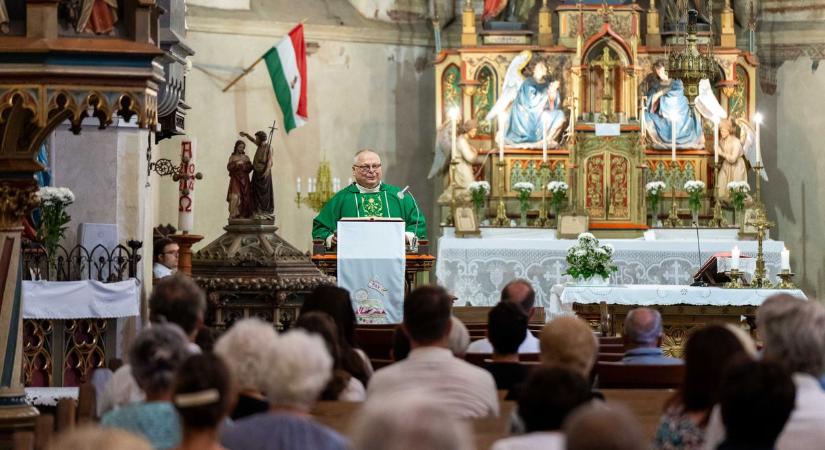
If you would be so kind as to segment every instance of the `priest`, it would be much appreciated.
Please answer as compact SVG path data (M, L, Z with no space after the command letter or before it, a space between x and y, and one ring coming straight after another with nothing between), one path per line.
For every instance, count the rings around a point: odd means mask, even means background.
M364 149L355 154L352 170L353 177L355 181L338 192L326 203L313 221L312 238L324 240L327 249L337 245L336 226L340 218L366 218L371 217L402 218L406 223L405 233L407 244L413 244L417 239L426 237L426 221L412 195L406 193L399 188L382 182L382 168L380 156L372 150Z

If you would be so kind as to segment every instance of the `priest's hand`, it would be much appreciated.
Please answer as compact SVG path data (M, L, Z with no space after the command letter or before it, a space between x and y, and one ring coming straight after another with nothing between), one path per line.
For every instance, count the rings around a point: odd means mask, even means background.
M332 246L336 246L337 244L337 233L333 233L331 240L331 244Z

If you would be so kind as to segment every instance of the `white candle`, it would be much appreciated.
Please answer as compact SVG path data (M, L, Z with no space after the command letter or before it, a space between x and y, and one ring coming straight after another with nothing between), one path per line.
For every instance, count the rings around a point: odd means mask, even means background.
M671 127L671 131L672 137L671 141L672 155L672 161L675 162L676 160L676 132L675 119L674 117L670 117Z
M300 194L301 192L301 177L296 177L296 193Z
M179 182L179 208L178 229L182 232L188 233L192 230L194 218L193 211L194 207L195 155L196 144L194 139L189 139L181 141L181 164L179 174L181 178Z
M735 269L738 270L740 266L740 250L738 246L734 246L731 252L731 269Z
M498 117L499 141L499 157L502 162L504 158L504 131L503 133L504 125L504 121L500 113Z
M789 250L785 247L781 252L781 263L780 270L785 270L790 271L789 254Z
M307 184L308 182L308 187L307 192L310 193L314 192L313 182L313 178L312 177L308 177Z
M756 157L756 165L761 166L762 162L760 131L763 118L761 113L756 113L754 117L756 124L756 129L755 144L757 152Z
M547 161L547 152L546 129L546 113L543 113L541 122L542 130L542 161L546 163Z
M718 165L719 159L718 143L719 127L719 122L718 120L714 122L714 163Z

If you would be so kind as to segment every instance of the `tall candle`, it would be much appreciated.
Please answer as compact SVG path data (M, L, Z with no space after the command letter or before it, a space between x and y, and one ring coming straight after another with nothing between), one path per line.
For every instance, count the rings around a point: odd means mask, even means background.
M676 160L676 132L675 119L674 117L670 117L671 127L671 132L672 136L671 140L672 156L672 161L675 162Z
M735 269L738 270L740 266L740 250L738 246L734 246L731 252L731 269Z
M780 270L785 270L790 271L789 254L789 250L785 247L781 252L781 263Z
M296 177L296 193L300 194L301 192L301 177L299 176L300 177Z
M181 177L179 183L179 206L178 229L182 232L187 233L192 230L194 217L193 213L194 197L195 155L196 144L194 139L188 139L181 142L181 164L179 174Z
M760 132L762 121L762 116L760 112L755 114L756 129L755 144L757 152L756 157L756 163L759 167L762 165L761 142L760 136Z
M314 192L313 185L313 179L312 177L308 177L307 184L308 182L308 187L307 192L310 193Z
M719 122L718 120L714 122L714 163L718 165L719 159L718 137L719 135Z

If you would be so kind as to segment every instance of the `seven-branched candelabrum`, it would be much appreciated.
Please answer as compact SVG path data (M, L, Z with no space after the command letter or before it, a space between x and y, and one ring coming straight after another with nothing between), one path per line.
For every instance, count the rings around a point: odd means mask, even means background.
M613 262L612 258L615 251L612 245L608 244L600 245L599 241L590 233L583 233L578 236L576 244L568 249L566 259L568 266L565 274L570 275L575 278L584 279L588 279L597 276L607 279L611 273L617 271L617 267Z

